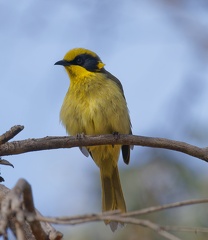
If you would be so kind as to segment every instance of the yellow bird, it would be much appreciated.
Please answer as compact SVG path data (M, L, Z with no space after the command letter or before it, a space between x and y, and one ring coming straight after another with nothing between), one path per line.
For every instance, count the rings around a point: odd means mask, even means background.
M94 135L120 133L123 134L131 134L131 124L128 110L122 86L119 80L106 70L103 63L97 54L89 50L81 48L76 48L71 50L64 56L63 60L56 62L55 65L61 65L65 67L70 79L70 86L66 94L60 113L60 118L68 133L73 136L82 133L86 135ZM124 161L127 165L129 163L130 153L130 146L126 145L120 146L122 145L104 145L100 146L90 146L86 148L80 148L85 155L90 154L94 161L100 169L100 173L102 190L102 211L110 211L118 209L126 213L126 207L120 182L117 164L121 148ZM118 223L113 221L106 220L105 223L110 225L112 231L116 231Z

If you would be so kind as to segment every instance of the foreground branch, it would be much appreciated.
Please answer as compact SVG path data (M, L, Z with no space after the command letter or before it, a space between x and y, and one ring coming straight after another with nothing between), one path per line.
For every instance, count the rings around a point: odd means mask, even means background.
M34 239L41 240L49 239L52 240L58 240L62 239L62 234L54 229L50 224L46 223L42 224L37 220L36 221L35 216L42 216L35 209L33 201L32 190L30 185L25 179L20 179L17 183L14 188L10 190L0 184L0 236L4 236L5 239L7 239L7 228L9 227L17 238L19 240L23 240L27 239L36 240Z
M49 223L67 225L72 225L90 222L109 220L137 225L151 229L161 236L169 240L179 240L181 239L168 231L184 231L191 232L195 231L200 232L208 232L208 228L204 228L173 226L163 226L146 219L138 219L137 217L142 214L148 214L154 212L158 212L162 210L196 204L208 203L208 199L195 199L158 206L152 206L152 207L135 211L124 213L117 211L106 212L98 214L92 214L69 217L44 217L35 210L31 187L29 183L23 179L20 179L12 190L7 189L1 185L0 198L0 235L4 236L4 239L7 239L7 228L10 228L16 236L18 240L28 239L35 240L35 239L39 240L43 239L58 240L62 239L62 234L54 229ZM12 226L10 223L12 218Z
M35 139L28 139L19 141L7 142L0 145L0 156L20 154L23 153L35 151L55 149L64 148L68 148L86 146L104 145L108 144L113 145L135 145L147 147L158 148L162 148L176 151L181 152L208 162L208 147L204 148L201 148L184 142L171 140L169 139L163 138L147 137L143 136L127 135L121 134L115 137L112 133L107 135L102 135L78 137L47 137Z

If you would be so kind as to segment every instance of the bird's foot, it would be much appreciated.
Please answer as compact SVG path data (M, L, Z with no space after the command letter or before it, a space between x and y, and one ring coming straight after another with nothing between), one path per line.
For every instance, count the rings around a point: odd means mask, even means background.
M116 131L112 133L114 137L115 140L117 140L121 137L120 136L119 132L116 132ZM114 145L111 146L114 147Z
M87 157L89 156L89 153L86 147L80 146L79 148L83 154ZM83 133L77 133L76 135L76 139L81 140L85 138L85 134Z
M113 135L116 141L117 140L121 137L120 136L119 132L113 132Z
M83 132L81 133L77 133L76 135L76 139L80 140L84 138L85 138L85 134Z

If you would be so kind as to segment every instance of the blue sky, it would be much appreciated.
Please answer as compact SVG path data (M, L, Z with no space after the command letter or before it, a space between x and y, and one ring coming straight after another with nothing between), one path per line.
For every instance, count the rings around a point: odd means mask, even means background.
M66 134L65 130L59 122L59 113L63 99L69 85L69 79L63 68L54 66L55 62L62 59L66 52L75 47L84 47L94 51L98 54L106 65L106 69L119 78L123 85L130 112L134 134L151 136L155 134L159 137L167 137L179 138L192 142L192 138L175 133L179 124L181 116L173 116L172 109L177 109L177 104L181 104L177 98L183 86L189 86L189 78L193 76L202 80L198 89L200 98L187 100L188 108L194 117L188 120L187 125L199 127L201 123L206 123L208 118L207 105L208 92L207 85L208 71L205 66L208 61L200 58L203 54L199 54L188 32L174 22L175 16L179 14L191 22L195 19L204 26L208 23L207 15L203 14L203 9L190 7L180 12L172 11L173 17L170 17L171 11L152 1L110 1L102 2L93 0L89 1L40 1L22 0L18 1L0 1L0 43L1 49L0 62L1 76L0 80L1 92L1 105L0 132L4 132L14 125L20 124L26 127L15 139L38 138L48 136L61 136ZM28 180L33 188L36 207L45 215L70 215L84 213L86 202L90 202L88 212L100 212L100 206L96 201L96 208L88 189L92 190L91 185L96 171L99 180L98 169L90 158L85 158L78 149L69 149L37 152L7 157L5 158L14 164L15 168L1 167L1 172L6 181L5 186L12 187L20 177ZM132 162L137 159L133 152ZM59 201L64 203L57 207ZM179 119L177 123L174 119ZM200 165L199 161L195 162Z

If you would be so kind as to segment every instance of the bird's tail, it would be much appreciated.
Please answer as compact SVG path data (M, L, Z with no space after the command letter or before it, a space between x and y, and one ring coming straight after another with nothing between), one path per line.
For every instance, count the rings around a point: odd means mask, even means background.
M119 177L118 167L116 166L117 167L113 167L111 174L112 175L107 174L100 168L101 181L102 187L102 208L103 212L108 211L119 210L122 212L126 212L126 207L124 198L123 194ZM105 220L105 224L109 224L111 228L112 232L116 230L118 225L118 222L107 220Z

